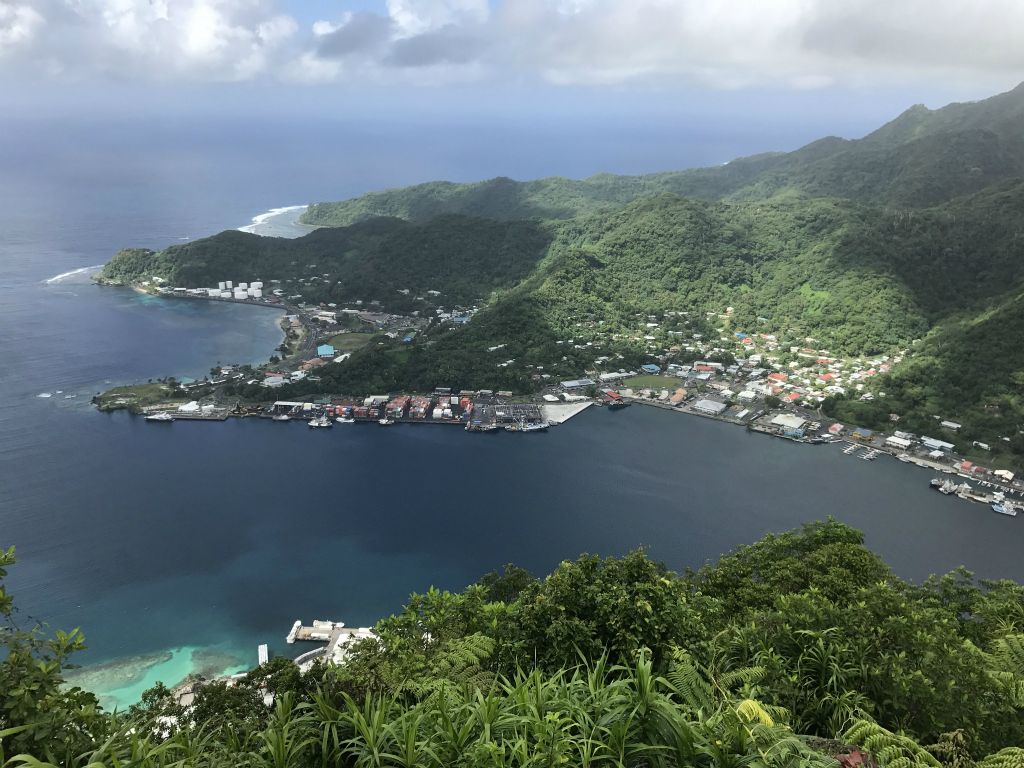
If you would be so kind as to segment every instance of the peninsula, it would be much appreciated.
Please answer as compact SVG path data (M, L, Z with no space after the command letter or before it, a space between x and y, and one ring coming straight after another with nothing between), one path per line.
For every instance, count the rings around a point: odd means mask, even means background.
M157 252L135 249L118 252L99 278L173 295L208 295L229 279L263 283L262 303L280 302L327 354L293 361L298 367L319 359L303 377L273 365L221 383L220 394L242 402L302 401L333 392L361 398L381 393L488 390L539 396L575 381L593 381L592 396L647 368L676 377L652 388L729 402L793 403L850 426L911 434L954 446L960 454L994 467L1017 463L1024 454L1024 403L1017 392L1024 369L1024 287L1018 240L1024 208L1023 86L983 101L930 110L917 105L861 140L826 138L793 152L759 155L712 168L630 177L601 175L578 181L556 178L527 182L499 179L473 184L433 183L310 206L303 221L320 228L294 241L231 231Z

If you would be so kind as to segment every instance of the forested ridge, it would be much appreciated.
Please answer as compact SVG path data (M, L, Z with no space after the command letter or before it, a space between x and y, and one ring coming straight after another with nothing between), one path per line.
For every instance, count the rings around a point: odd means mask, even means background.
M902 580L864 546L861 533L831 520L761 539L693 572L675 574L639 551L615 559L584 555L539 580L511 564L457 593L433 589L411 596L402 611L382 620L341 666L316 666L304 674L287 658L274 658L231 687L213 681L200 687L194 705L180 707L165 685L157 685L126 713L106 713L89 693L61 686L62 674L83 636L20 627L2 580L14 550L0 555L0 761L12 765L112 766L460 766L760 766L837 768L835 757L860 747L881 768L1015 768L1024 764L1024 588L1010 581L981 581L962 570L915 585ZM272 708L263 703L267 691L277 699Z
M157 252L126 249L103 270L103 278L130 283L154 275L188 287L210 285L234 275L281 280L310 302L376 301L391 310L432 316L435 307L485 307L466 328L435 324L408 346L387 338L366 347L345 363L320 371L325 390L356 394L402 388L452 387L530 390L539 374L575 378L602 356L630 365L650 360L642 331L647 316L688 313L687 333L715 330L705 319L731 309L728 331L766 332L846 358L909 352L910 363L871 384L889 399L828 401L829 412L861 426L884 427L893 413L925 434L937 415L964 423L965 435L1024 456L1023 350L1018 343L1024 273L1024 85L988 100L930 110L917 105L861 140L826 138L795 151L743 158L718 167L632 177L600 175L583 180L551 178L527 182L498 179L472 184L437 182L310 207L307 221L326 226L294 241L229 232ZM290 394L308 394L308 382ZM501 360L487 352L500 345Z

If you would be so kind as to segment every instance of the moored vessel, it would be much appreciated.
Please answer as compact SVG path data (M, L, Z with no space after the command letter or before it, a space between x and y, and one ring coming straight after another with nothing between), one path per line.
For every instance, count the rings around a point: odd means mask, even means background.
M1005 501L1001 502L992 502L990 506L993 511L1007 516L1014 517L1018 515L1018 509L1013 505Z

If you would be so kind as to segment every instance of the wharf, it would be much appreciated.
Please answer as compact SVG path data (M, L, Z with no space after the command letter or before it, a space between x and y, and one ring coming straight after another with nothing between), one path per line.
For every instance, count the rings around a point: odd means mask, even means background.
M568 403L561 404L555 403L544 404L540 406L541 413L547 422L552 425L561 424L567 421L580 413L587 408L595 404L593 400L589 400L584 402Z
M229 414L225 409L220 411L204 413L195 413L171 411L170 413L175 421L183 420L198 421L225 421Z
M326 642L325 646L301 655L296 661L302 663L321 658L334 663L343 661L350 644L359 640L376 637L371 629L363 627L357 628L347 628L342 622L314 620L311 626L304 626L300 620L296 620L286 638L287 643L292 644L297 641Z

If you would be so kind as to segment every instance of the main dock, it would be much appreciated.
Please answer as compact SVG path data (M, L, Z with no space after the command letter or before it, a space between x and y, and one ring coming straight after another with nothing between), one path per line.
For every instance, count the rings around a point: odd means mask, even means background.
M311 626L305 626L297 619L286 637L286 642L290 644L300 641L325 642L325 646L301 655L295 662L300 664L322 658L331 663L340 663L347 654L348 646L356 641L375 637L372 629L363 627L355 628L345 627L344 622L314 620Z

